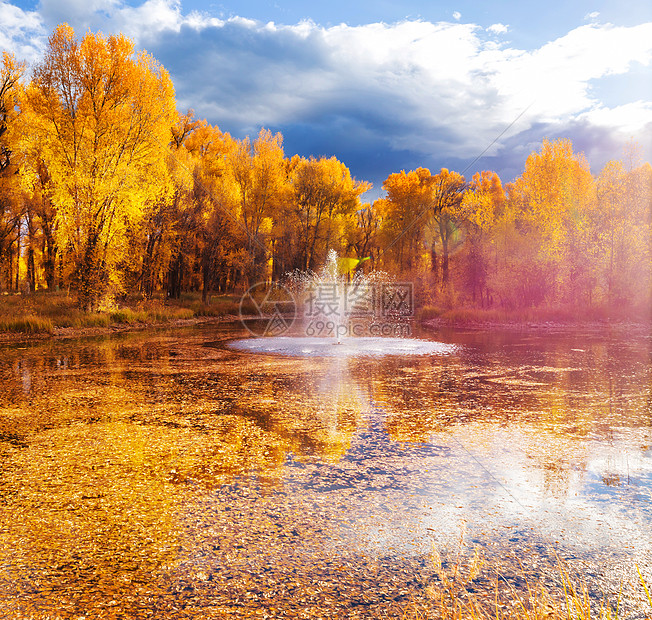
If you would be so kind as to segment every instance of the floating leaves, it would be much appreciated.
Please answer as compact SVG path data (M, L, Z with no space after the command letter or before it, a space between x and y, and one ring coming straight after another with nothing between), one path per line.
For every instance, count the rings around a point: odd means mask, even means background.
M518 588L517 572L535 580L554 580L556 552L591 568L593 582L618 587L618 580L630 574L634 556L647 577L651 562L650 429L644 406L650 375L637 349L617 365L596 344L583 344L592 366L581 369L550 339L505 353L502 346L473 349L470 342L448 358L300 359L233 353L206 328L84 342L42 343L24 350L5 349L0 368L0 603L8 618L372 618L401 617L410 604L427 606L451 582L460 528L466 527L469 550L478 546L489 564ZM471 551L461 559L464 586L482 596L491 586ZM430 558L433 543L441 561Z

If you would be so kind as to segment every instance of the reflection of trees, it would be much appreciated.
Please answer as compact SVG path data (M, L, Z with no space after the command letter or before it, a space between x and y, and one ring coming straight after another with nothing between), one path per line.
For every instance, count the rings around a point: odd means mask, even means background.
M383 412L386 431L394 441L427 442L437 435L439 441L452 437L474 453L490 462L504 445L518 445L522 458L517 467L528 471L527 478L547 496L567 497L574 482L584 477L591 456L587 451L586 439L589 435L597 440L611 440L618 434L624 419L629 429L639 427L644 435L649 421L648 395L643 388L652 373L647 365L641 364L642 352L636 348L629 349L623 344L583 343L582 358L569 356L569 344L565 339L551 340L545 347L501 360L489 354L479 360L449 357L412 359L386 358L379 365L383 369L374 371L367 363L361 362L352 368L352 375L366 386L369 394ZM608 473L605 484L614 477Z
M366 407L358 387L345 370L342 374L329 374L327 366L327 372L317 376L302 373L271 378L267 381L257 381L256 387L238 400L237 411L254 420L265 429L277 434L289 442L291 451L300 457L306 455L320 456L331 462L336 462L342 457L350 446L351 438L358 427Z
M332 539L333 502L383 485L400 497L409 481L400 447L390 441L426 441L435 433L440 444L456 440L478 458L490 463L507 443L519 446L507 452L514 463L498 463L514 485L526 482L534 493L564 498L595 461L585 446L587 432L600 440L617 431L618 416L626 415L629 428L640 426L642 434L649 425L649 370L637 356L629 358L607 347L593 346L581 373L571 369L567 348L550 344L546 350L511 359L463 354L445 357L330 360L248 356L244 369L242 355L149 336L146 342L141 336L71 346L53 343L22 351L9 351L0 364L0 602L10 614L36 616L55 601L61 616L124 617L145 609L166 609L165 594L177 601L187 573L196 575L211 596L223 586L207 579L216 562L228 561L248 576L253 554L269 572L302 540L309 550ZM368 401L378 404L389 439L360 442L352 453L377 468L371 473L353 459L342 459L367 417ZM339 464L307 485L298 472L313 465L285 468L288 452L306 460L313 456ZM622 468L616 461L604 464L604 484L615 484ZM233 491L244 478L246 493L258 493L257 501ZM436 467L443 462L432 456L430 462Z
M538 341L539 349L516 351L506 358L484 354L480 356L474 351L455 357L403 359L387 357L372 367L368 362L360 362L351 369L352 377L365 385L372 399L380 404L385 416L385 425L391 437L399 441L425 441L434 433L475 422L503 425L533 425L540 432L566 437L585 437L589 434L607 438L625 416L628 425L645 427L649 396L642 387L648 383L652 374L640 349L596 341L582 344L587 347L572 355L568 339L561 338L547 342Z

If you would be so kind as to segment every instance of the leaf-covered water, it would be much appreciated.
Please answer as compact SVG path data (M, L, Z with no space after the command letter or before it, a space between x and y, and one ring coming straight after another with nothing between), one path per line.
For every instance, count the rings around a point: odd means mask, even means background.
M652 578L652 379L649 336L642 334L447 334L439 338L460 345L447 355L327 358L266 355L227 350L224 342L242 334L232 327L207 327L133 334L106 339L5 346L0 351L0 605L2 618L398 618L409 601L418 601L437 579L429 554L434 546L446 557L454 556L463 531L468 555L479 545L491 567L470 588L492 597L491 580L498 572L518 588L524 577L554 584L558 556L598 590L617 593L622 582L630 609L636 609L635 565Z

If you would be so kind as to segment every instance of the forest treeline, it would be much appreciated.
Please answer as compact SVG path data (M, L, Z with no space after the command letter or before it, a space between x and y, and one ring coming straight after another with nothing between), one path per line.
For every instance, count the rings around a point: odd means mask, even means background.
M176 297L186 290L202 291L205 302L213 292L234 292L257 282L279 280L292 270L319 269L331 249L348 258L367 258L359 268L383 270L419 282L423 301L436 304L514 309L541 305L623 309L638 312L650 307L652 291L652 167L641 160L634 142L624 149L622 159L610 161L596 177L569 140L546 141L525 160L522 175L504 187L496 172L484 171L469 179L446 168L434 174L425 168L390 174L383 184L384 196L368 204L361 200L371 184L353 178L345 164L332 157L285 156L281 135L262 129L256 138L238 140L189 112L178 113L173 86L165 69L146 52L136 52L128 38L89 33L78 39L70 27L62 24L52 33L42 61L29 68L4 52L0 77L0 290L28 292L39 288L76 290L81 309L96 310L125 292Z

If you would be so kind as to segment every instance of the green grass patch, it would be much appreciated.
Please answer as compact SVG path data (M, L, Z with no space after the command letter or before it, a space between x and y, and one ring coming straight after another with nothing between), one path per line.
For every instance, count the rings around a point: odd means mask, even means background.
M59 325L62 327L68 326L76 328L110 327L111 323L111 319L108 313L84 313L76 310L71 317L70 325Z
M147 312L143 311L135 311L128 307L126 307L111 312L109 315L111 323L121 324L147 323Z

